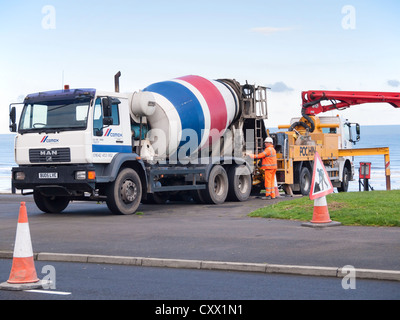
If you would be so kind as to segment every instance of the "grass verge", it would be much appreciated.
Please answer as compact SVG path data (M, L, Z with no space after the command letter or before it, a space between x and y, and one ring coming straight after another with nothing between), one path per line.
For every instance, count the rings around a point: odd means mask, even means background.
M327 196L327 200L329 213L332 220L340 222L344 225L371 226L400 227L400 190L394 190L390 191L381 191L361 192L339 193L331 194ZM308 221L312 219L313 213L314 202L307 197L303 197L287 201L280 202L276 204L259 209L249 214L249 216L254 217Z

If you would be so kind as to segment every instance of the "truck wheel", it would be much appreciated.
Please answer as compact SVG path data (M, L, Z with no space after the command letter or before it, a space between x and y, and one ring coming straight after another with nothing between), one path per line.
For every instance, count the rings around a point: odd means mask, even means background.
M339 192L347 192L348 190L349 184L350 178L351 180L350 174L350 170L349 172L348 167L345 166L343 170L343 175L342 179L341 186L337 188Z
M252 186L252 181L250 172L245 165L239 165L237 166L233 166L229 169L228 174L229 187L228 192L228 199L232 201L246 201L249 197L251 192Z
M114 214L118 214L127 215L135 213L140 203L142 196L142 188L140 178L134 170L130 168L124 168L118 175L114 182L107 188L106 193L107 198L106 202L108 207Z
M299 182L300 186L300 190L301 194L305 196L309 195L311 186L312 178L310 171L308 168L309 167L303 167L300 173Z
M205 202L209 204L220 204L224 203L227 197L228 191L228 177L226 172L224 168L219 165L215 165L212 169L210 173L207 185L205 190L202 190L202 195Z
M50 197L43 196L40 192L35 190L33 196L36 206L42 211L48 213L59 213L63 211L68 205L70 201L67 197L54 196Z

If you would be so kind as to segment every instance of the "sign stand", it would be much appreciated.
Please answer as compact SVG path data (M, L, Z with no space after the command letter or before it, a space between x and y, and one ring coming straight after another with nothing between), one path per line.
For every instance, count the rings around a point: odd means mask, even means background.
M315 154L313 172L312 182L310 192L310 200L314 200L314 204L313 219L309 222L303 223L302 226L313 227L326 227L342 225L340 224L342 223L333 221L330 218L326 199L326 195L334 192L333 187L328 174L322 161L317 151Z
M361 185L363 185L364 189L364 191L375 190L370 186L369 181L370 177L371 179L371 163L369 162L363 163L365 162L360 162L359 177L359 191L361 191ZM363 183L362 181L363 179Z

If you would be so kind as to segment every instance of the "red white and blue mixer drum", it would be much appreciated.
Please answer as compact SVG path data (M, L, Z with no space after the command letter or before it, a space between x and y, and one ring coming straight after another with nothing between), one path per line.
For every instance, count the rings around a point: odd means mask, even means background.
M209 80L199 76L190 75L167 81L159 82L150 85L143 90L145 92L151 92L156 103L155 112L147 117L148 122L150 126L150 131L155 130L161 131L166 136L165 156L172 155L190 139L192 144L195 140L196 151L205 147L209 147L220 139L238 115L239 109L239 103L237 95L229 85L221 81L215 80Z

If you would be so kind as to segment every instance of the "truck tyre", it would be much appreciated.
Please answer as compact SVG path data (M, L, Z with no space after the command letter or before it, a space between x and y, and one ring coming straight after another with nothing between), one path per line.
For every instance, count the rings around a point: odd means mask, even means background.
M236 165L238 166L233 166L229 169L228 174L229 187L228 192L228 199L232 201L245 201L249 198L251 191L252 187L252 183L251 174L247 167L244 165Z
M339 192L347 192L348 190L349 185L349 181L351 180L350 172L348 168L348 167L345 166L343 169L343 175L342 179L341 186L337 188Z
M205 202L209 204L220 204L224 203L227 197L228 191L228 177L226 172L224 168L219 165L215 165L212 169L209 176L208 182L206 185L206 189L202 191L202 196Z
M301 170L299 179L300 189L301 194L305 196L309 195L311 186L312 178L310 171L308 167L303 167Z
M114 214L127 215L134 214L139 206L142 196L142 190L141 181L139 176L133 169L129 168L124 168L118 175L114 182L110 184L106 191L107 200L106 201L108 207Z
M68 205L70 201L67 197L53 196L51 197L43 196L39 191L35 190L33 196L36 206L42 211L48 213L59 213L63 211Z

